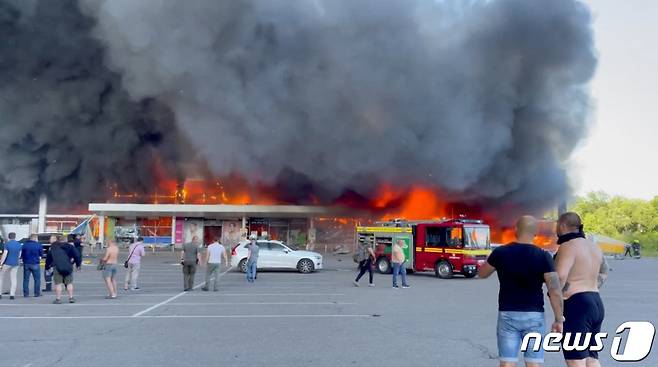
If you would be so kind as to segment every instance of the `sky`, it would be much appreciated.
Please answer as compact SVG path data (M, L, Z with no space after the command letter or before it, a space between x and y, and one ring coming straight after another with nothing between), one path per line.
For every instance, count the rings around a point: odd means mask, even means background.
M604 191L610 194L634 198L650 199L658 195L658 69L658 44L656 40L658 33L658 1L652 0L585 0L593 12L595 41L599 57L598 69L591 86L594 100L591 129L588 137L572 156L572 164L574 168L573 183L576 193L581 195L591 191Z

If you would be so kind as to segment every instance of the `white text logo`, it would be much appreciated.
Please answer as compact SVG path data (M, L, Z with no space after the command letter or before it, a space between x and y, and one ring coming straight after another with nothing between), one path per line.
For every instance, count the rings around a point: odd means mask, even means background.
M636 362L641 361L647 357L651 351L655 335L655 328L651 322L638 322L630 321L624 323L617 328L616 335L613 339L610 355L615 361L626 362ZM562 334L560 333L549 333L544 337L538 333L529 333L524 336L521 348L522 353L529 349L538 352L542 347L545 352L558 352L562 349L566 351L589 351L598 352L604 349L603 341L607 338L608 333L567 333ZM624 338L621 334L628 330L628 335Z

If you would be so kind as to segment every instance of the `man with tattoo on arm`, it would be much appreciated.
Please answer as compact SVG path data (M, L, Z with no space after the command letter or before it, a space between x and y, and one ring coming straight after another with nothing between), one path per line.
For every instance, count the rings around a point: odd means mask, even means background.
M532 243L537 232L537 220L530 216L524 216L517 221L516 228L517 241L495 249L479 270L479 278L488 278L493 272L497 272L500 284L497 335L500 363L500 367L512 367L516 365L523 337L530 333L545 334L544 298L542 286L546 283L555 319L551 328L553 332L563 332L563 302L560 282L550 255ZM530 348L524 354L526 367L537 367L544 361L542 348L536 353Z
M557 224L558 243L560 247L556 258L556 269L561 282L564 299L564 315L566 319L564 325L564 333L597 333L601 331L601 327L604 317L604 307L598 291L607 278L608 266L599 247L585 236L581 219L577 213L568 212L561 215ZM598 352L585 351L563 351L564 356L568 367L599 367ZM590 344L596 344L593 337Z

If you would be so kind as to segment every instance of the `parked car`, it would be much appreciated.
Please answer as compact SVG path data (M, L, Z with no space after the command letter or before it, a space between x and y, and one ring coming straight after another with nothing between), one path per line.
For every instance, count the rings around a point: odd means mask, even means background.
M258 240L259 254L257 265L257 269L287 269L296 270L302 273L310 273L323 268L323 263L322 255L316 252L309 251L295 250L281 241L269 240ZM241 271L246 273L246 265L248 253L247 245L249 241L244 241L236 245L232 250L231 265Z

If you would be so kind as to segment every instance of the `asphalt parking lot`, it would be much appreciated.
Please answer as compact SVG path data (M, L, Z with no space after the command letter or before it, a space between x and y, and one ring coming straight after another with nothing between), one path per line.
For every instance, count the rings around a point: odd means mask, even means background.
M17 300L0 299L1 366L333 366L498 366L495 340L497 279L465 279L439 280L428 274L410 275L411 289L391 289L390 276L375 274L376 288L367 287L365 277L360 288L353 287L354 265L348 255L325 257L325 270L307 275L289 272L261 272L255 284L247 284L242 273L228 272L221 277L219 292L182 292L182 274L172 253L156 253L146 257L140 278L140 291L123 292L123 267L119 274L120 295L116 300L104 300L105 289L93 264L85 266L75 279L77 304L52 305L53 293L40 298L23 298L20 283ZM651 321L658 326L658 261L650 259L611 261L613 270L602 294L606 307L605 331L612 334L621 322L633 320ZM630 366L658 366L658 346L644 362L624 364ZM561 354L548 354L545 366L562 366ZM610 358L610 338L602 355L603 365L617 365ZM203 267L195 280L198 285L203 281Z

